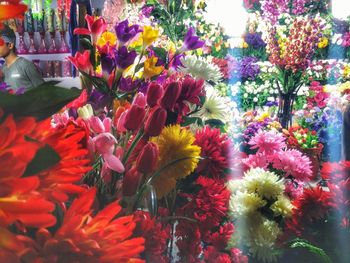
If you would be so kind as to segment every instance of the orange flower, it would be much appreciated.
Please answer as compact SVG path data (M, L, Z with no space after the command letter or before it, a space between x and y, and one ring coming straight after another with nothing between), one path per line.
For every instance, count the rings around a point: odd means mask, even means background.
M20 0L0 0L0 21L9 20L7 19L16 18L23 18L24 13L27 11L27 6L24 4L20 3Z
M49 262L141 262L145 262L139 258L139 254L144 250L144 238L140 237L136 237L132 238L134 230L136 226L133 216L127 216L114 219L121 210L120 206L117 202L111 203L93 217L91 207L94 201L97 190L93 188L86 192L80 197L74 200L71 206L65 214L61 228L52 236L47 230L41 229L37 235L42 247L42 254L38 257L42 257Z
M30 136L41 142L42 144L51 146L60 157L60 161L53 166L36 174L40 180L40 191L50 199L61 202L68 201L68 194L80 194L85 191L84 187L76 185L91 168L89 165L90 161L88 158L88 151L86 148L87 143L86 142L88 133L86 129L73 123L69 123L66 127L55 129L50 126L50 120L46 120L41 123Z
M10 114L0 125L0 226L6 226L18 222L25 226L34 227L46 227L54 225L56 221L54 217L48 213L54 210L54 204L44 199L42 195L37 192L40 183L38 177L34 176L30 176L25 178L21 178L28 164L33 158L40 145L25 138L26 132L32 130L36 124L34 118L24 118L16 122Z
M139 254L144 250L144 238L140 237L132 237L136 224L133 216L128 216L116 218L121 209L120 205L116 202L112 203L107 206L93 217L91 207L94 201L97 190L93 188L86 192L79 198L75 199L63 218L63 223L56 233L52 235L49 231L43 228L38 230L36 234L36 241L21 235L14 235L7 230L0 227L0 258L14 259L6 262L79 262L92 263L96 262L139 263L145 262L139 258Z

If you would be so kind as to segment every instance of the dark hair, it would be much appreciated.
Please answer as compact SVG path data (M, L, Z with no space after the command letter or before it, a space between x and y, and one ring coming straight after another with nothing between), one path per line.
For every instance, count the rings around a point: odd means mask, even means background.
M16 54L16 37L15 32L7 25L3 25L5 26L1 29L0 30L0 35L6 43L12 43L13 45L13 49L12 49Z

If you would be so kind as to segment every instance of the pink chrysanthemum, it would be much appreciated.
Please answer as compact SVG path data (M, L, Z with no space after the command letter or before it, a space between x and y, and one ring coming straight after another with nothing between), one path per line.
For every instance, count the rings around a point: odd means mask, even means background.
M286 172L285 177L290 175L294 177L294 178L303 182L308 181L312 175L311 164L310 159L299 151L294 149L287 149L289 150L276 152L275 154L270 156L273 168Z
M286 147L285 141L285 137L280 133L276 133L275 131L264 131L260 130L255 136L251 138L248 144L251 145L250 149L258 149L258 153L272 154L277 151L279 151L284 148Z
M242 163L245 165L244 170L248 170L252 168L257 168L257 167L265 169L269 165L269 161L266 154L264 153L258 153L250 155L246 158L242 159Z

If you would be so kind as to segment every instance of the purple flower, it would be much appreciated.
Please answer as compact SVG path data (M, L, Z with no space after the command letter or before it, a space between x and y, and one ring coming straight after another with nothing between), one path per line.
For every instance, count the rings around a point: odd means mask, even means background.
M245 57L240 61L239 66L239 73L242 80L254 80L259 73L260 73L260 69L259 65L256 64L257 60L257 58L255 57Z
M142 14L146 17L150 17L152 12L154 8L153 6L144 6L141 10Z
M124 92L128 92L132 91L136 89L140 86L140 81L138 80L133 81L131 77L123 78L123 76L120 80L119 86L119 90Z
M101 56L101 63L102 71L105 73L110 74L113 70L115 67L115 60L112 56L103 54Z
M172 67L176 69L178 69L180 67L184 67L184 66L181 61L181 58L185 57L185 54L179 54L175 56L173 60Z
M192 27L190 27L184 39L184 43L181 49L181 51L185 51L194 50L202 47L203 46L205 42L201 40L199 40L199 37L195 35L195 29Z
M95 110L102 109L111 102L111 97L107 94L105 94L95 89L91 92L91 93L87 102L88 104L92 104L91 105Z
M346 21L340 19L334 18L333 21L333 27L335 32L340 34L344 34L349 31L349 23Z
M123 46L116 51L115 52L115 61L117 66L122 69L125 69L131 65L132 65L137 55L137 53L133 50L129 52L125 46Z
M0 92L7 92L8 91L8 87L9 87L5 82L1 82L3 83L0 83Z
M249 46L254 47L252 48L256 49L267 46L266 45L266 44L262 39L260 34L256 33L248 33L245 37L245 42L247 42Z
M119 23L115 26L115 31L117 35L118 40L123 43L127 42L137 34L142 31L139 26L140 25L135 25L129 26L128 20L127 19Z
M276 101L268 101L265 105L269 107L276 106L278 106L278 102Z

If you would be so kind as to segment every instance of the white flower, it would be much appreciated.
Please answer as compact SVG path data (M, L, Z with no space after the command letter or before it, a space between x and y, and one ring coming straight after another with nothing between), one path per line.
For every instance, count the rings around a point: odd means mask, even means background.
M254 97L253 100L253 102L258 102L258 98L256 97Z
M207 88L206 93L207 94L206 99L202 107L198 113L194 114L194 116L197 116L203 118L204 120L213 119L218 119L224 121L227 119L229 110L227 110L228 106L228 98L220 97L214 89L211 89Z
M186 56L181 59L181 63L182 63L184 67L179 67L179 71L189 74L193 77L197 79L210 80L217 82L222 78L222 75L218 66L211 63L207 61L203 58L194 56Z

